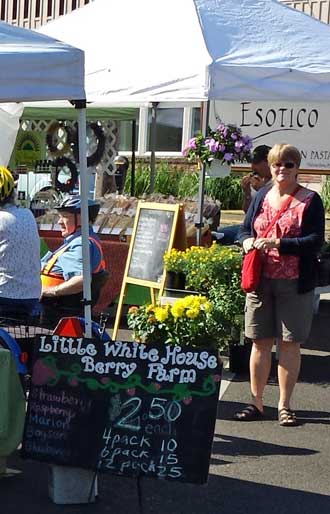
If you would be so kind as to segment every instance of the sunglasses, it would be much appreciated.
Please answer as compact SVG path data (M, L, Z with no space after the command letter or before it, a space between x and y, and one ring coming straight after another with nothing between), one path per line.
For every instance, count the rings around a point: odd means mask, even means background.
M271 166L279 168L282 167L283 167L287 169L292 169L297 165L293 162L287 162L283 163L279 162L276 162L271 164L273 165Z

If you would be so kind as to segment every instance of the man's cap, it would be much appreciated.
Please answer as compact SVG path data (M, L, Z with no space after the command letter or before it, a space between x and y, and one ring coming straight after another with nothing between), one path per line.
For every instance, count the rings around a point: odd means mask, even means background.
M261 145L256 147L255 147L252 152L252 157L251 161L253 164L257 164L263 161L267 161L268 154L271 149L272 148L266 145Z

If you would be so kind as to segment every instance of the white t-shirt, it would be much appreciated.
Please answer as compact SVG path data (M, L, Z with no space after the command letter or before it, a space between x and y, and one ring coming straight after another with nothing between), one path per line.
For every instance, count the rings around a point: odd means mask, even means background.
M32 213L29 209L18 207L12 204L7 204L0 208L0 297L4 298L19 299L28 299L39 298L41 290L40 273L40 242L38 232L37 225Z

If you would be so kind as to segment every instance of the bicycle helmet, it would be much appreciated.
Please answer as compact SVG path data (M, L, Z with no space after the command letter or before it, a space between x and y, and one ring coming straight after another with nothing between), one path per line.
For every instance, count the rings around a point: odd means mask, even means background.
M13 177L10 171L6 168L2 166L0 166L0 203L4 203L11 195L14 189L15 185Z
M76 195L72 195L66 197L59 205L54 207L57 211L63 211L70 212L76 214L80 213L81 209L81 200L80 196ZM88 209L89 219L93 222L96 218L100 209L100 204L93 200L88 199Z

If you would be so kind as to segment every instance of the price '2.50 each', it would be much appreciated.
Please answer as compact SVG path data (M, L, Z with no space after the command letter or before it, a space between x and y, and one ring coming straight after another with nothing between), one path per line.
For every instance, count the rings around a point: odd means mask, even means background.
M181 414L182 409L180 403L174 400L169 400L162 398L153 398L150 404L148 412L146 413L146 417L151 420L159 420L163 418L165 421L170 423L176 421ZM138 431L141 429L141 412L142 399L139 397L132 397L121 405L121 413L119 418L114 425L114 426L128 429Z

